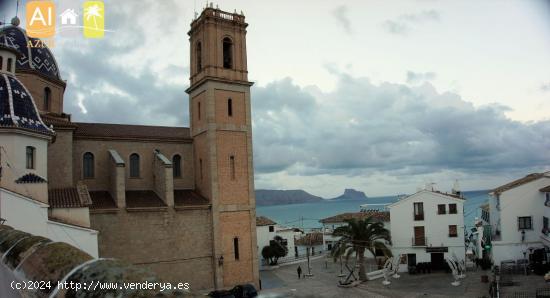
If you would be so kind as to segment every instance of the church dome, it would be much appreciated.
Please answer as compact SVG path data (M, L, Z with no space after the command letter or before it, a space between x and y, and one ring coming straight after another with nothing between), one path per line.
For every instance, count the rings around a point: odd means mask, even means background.
M31 95L21 82L13 75L8 73L0 73L0 128L8 127L19 128L49 135L53 135L53 131L45 125L41 118Z
M10 46L18 50L20 54L17 60L17 69L32 70L36 71L50 78L61 80L56 60L51 52L39 39L28 37L24 29L13 25L0 28L0 34L4 35L6 39L6 43ZM33 46L29 47L29 44L38 46Z

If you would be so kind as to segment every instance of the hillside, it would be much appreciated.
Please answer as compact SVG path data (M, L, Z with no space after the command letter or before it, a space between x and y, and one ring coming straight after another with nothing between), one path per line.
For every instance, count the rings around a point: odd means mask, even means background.
M281 205L288 204L312 203L325 201L322 197L315 196L303 190L270 190L260 189L256 191L256 205L259 206Z

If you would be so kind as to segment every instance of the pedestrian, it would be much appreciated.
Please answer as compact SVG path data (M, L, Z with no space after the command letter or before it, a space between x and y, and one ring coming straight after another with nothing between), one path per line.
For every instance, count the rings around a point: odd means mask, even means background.
M298 279L301 279L302 269L300 265L299 265L297 269Z

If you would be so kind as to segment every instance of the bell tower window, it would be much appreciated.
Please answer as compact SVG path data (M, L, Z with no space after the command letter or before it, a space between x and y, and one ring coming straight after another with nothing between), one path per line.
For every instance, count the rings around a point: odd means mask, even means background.
M231 117L233 116L232 101L232 100L230 97L227 102L227 106L228 116Z
M235 158L232 154L232 156L230 156L230 170L231 180L235 180Z
M51 94L51 89L48 87L47 86L44 90L44 98L43 107L45 111L49 111L50 110Z
M197 68L197 72L200 72L202 69L202 49L201 42L198 42L196 46L196 54Z
M223 68L228 69L234 68L233 67L233 44L230 38L227 37L223 39Z

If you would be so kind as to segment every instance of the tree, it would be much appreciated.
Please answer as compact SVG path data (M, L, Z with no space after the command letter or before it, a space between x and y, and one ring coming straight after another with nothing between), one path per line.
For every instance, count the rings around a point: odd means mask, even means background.
M340 256L344 256L347 262L350 256L355 253L358 259L359 265L359 279L362 281L367 280L364 263L364 254L366 250L370 251L375 256L377 250L381 250L386 257L391 257L392 254L386 243L391 241L390 235L390 231L385 228L383 223L373 221L369 216L368 218L358 220L356 219L346 220L347 225L336 228L333 233L333 236L340 237L339 241L333 247L331 254L335 262Z
M266 261L270 265L276 265L278 261L278 259L287 255L288 251L287 247L282 244L283 240L283 238L279 236L275 236L273 240L271 240L269 245L263 247L262 252L262 256Z

